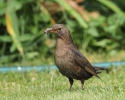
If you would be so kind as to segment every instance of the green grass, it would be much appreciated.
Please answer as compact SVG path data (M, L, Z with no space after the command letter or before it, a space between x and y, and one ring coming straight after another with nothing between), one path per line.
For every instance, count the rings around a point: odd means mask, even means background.
M75 81L71 92L70 93L67 89L69 88L69 83L67 78L62 76L58 71L53 71L53 70L48 73L45 71L43 72L42 70L41 72L31 71L27 73L7 72L9 73L0 73L0 100L124 100L125 96L125 67L117 67L119 68L114 68L107 74L104 72L100 74L101 80L98 79L94 77L86 81L84 86L84 90L81 90L81 86L80 81Z

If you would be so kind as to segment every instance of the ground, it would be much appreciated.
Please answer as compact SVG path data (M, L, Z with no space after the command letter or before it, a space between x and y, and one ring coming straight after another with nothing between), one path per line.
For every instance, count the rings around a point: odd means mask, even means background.
M0 73L0 100L124 100L125 98L125 66L120 66L116 68L113 67L109 73L108 75L106 72L104 72L100 74L101 80L100 80L95 77L92 78L86 81L83 90L81 89L81 85L79 81L77 80L75 80L72 90L70 92L67 90L69 87L69 83L67 78L63 76L57 71L52 70L49 72L45 71L35 72L37 71L24 72L26 73L22 72L17 73L17 72Z

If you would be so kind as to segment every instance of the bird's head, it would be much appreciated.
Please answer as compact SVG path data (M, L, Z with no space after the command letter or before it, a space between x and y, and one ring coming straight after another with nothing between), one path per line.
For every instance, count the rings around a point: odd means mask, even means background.
M44 32L44 34L46 34L50 33L55 34L57 38L63 39L69 37L70 35L69 29L64 25L62 24L56 24L51 27L53 28L47 28Z

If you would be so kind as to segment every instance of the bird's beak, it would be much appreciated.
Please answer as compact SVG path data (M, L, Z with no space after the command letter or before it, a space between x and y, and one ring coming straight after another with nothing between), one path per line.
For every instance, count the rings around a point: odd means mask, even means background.
M56 29L48 28L44 31L44 34L53 33L55 33L57 30Z

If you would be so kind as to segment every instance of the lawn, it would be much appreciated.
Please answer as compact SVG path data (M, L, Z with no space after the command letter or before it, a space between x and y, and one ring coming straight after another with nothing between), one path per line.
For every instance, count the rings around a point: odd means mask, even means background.
M100 74L101 80L100 80L95 77L92 78L86 81L83 90L81 90L81 86L80 82L76 80L74 83L72 90L72 91L69 92L67 89L69 88L69 83L67 78L62 76L58 71L51 70L50 72L43 71L39 72L34 71L26 72L20 72L18 73L16 72L0 73L0 100L124 100L125 98L125 67L120 67L116 68L112 68L108 75L106 72L104 72Z

